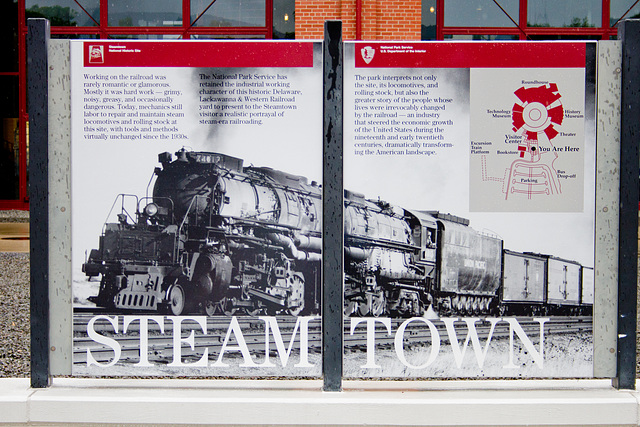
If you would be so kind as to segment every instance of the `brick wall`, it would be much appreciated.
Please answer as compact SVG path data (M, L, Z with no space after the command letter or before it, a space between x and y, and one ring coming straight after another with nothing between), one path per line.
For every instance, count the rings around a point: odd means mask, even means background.
M421 0L361 0L360 16L361 22L361 40L421 40ZM323 39L324 20L341 20L343 24L343 40L356 40L357 13L356 0L296 0L295 9L295 33L296 39Z

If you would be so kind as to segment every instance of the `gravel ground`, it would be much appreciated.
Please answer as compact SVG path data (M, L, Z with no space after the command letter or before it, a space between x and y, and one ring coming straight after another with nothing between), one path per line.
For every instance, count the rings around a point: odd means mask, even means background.
M0 377L30 377L30 338L29 315L30 309L29 294L30 290L29 263L29 254L19 253L0 253L0 293L3 297L0 303ZM0 211L0 223L29 222L29 211L12 210Z
M4 211L0 210L0 223L6 223L25 222L29 222L29 211L13 210L8 210Z
M0 253L0 294L2 298L0 305L0 377L30 377L30 338L29 315L30 306L29 299L29 255L20 253Z

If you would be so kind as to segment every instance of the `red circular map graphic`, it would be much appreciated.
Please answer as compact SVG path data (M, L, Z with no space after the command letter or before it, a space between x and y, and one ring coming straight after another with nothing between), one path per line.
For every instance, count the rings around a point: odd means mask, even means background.
M521 103L516 102L513 107L512 116L513 131L517 133L525 133L527 140L537 141L539 133L544 133L549 140L553 139L558 135L558 131L554 127L554 125L561 125L564 117L564 111L560 100L561 96L558 92L557 86L554 82L546 85L526 88L522 87L514 92Z

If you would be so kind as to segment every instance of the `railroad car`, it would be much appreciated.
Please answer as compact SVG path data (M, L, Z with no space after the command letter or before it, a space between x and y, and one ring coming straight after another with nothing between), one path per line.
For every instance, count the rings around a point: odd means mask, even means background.
M437 269L438 273L433 293L440 311L457 313L467 315L486 313L497 303L497 292L501 283L501 270L503 242L500 238L480 232L470 227L467 219L437 212L431 212L438 224L437 252Z
M536 315L545 313L547 277L547 263L546 258L532 254L520 253L505 249L503 253L503 280L500 297L500 314L519 315Z
M580 291L581 289L580 303L581 315L591 315L593 311L594 297L594 268L582 266L581 271L581 282Z
M577 262L560 258L550 255L540 255L547 259L547 292L546 297L547 309L549 314L577 314L580 301L581 265Z

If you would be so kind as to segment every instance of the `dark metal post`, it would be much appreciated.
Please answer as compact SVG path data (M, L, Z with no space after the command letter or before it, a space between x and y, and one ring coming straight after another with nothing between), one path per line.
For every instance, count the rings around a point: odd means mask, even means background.
M323 158L323 219L322 278L323 284L322 311L323 363L324 391L340 391L342 378L343 320L343 197L343 135L342 124L343 102L343 68L342 23L338 21L326 21L324 28L323 59L324 85L323 89L324 131Z
M622 83L621 106L621 138L619 232L619 249L618 272L619 276L618 293L618 332L617 355L617 375L613 385L620 389L635 389L636 367L637 272L638 239L639 168L640 164L639 151L640 125L640 80L637 75L640 65L640 20L627 20L620 23L618 29L618 36L622 41Z
M30 233L30 315L31 337L31 387L36 388L48 387L50 382L49 357L49 314L48 251L48 59L47 55L50 36L50 25L48 20L39 18L28 20L27 50L29 134L30 138L29 163Z

